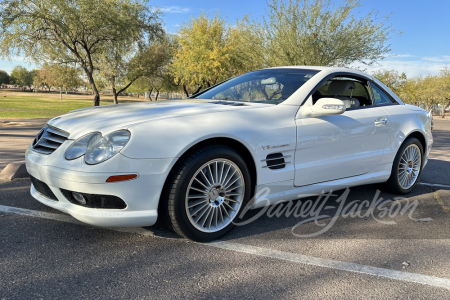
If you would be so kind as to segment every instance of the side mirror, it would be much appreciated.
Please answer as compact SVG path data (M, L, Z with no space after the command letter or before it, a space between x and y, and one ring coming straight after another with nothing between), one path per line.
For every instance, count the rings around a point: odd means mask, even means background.
M317 117L331 115L336 115L344 113L346 109L345 103L341 100L333 98L320 98L312 107L312 117Z

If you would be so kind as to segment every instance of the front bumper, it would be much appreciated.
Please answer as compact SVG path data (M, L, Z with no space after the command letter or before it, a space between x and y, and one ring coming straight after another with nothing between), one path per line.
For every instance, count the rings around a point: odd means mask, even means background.
M67 213L82 222L97 226L108 227L137 227L153 225L157 219L157 212L160 196L169 171L175 162L175 158L159 159L131 159L119 154L107 161L94 167L84 164L83 157L71 162L69 166L62 156L60 163L55 163L55 157L59 152L64 153L62 149L58 149L53 153L49 155L40 154L28 149L26 153L26 166L29 174L39 180L47 184L58 200L53 200L38 192L32 184L30 191L32 196L41 203L61 211ZM125 209L106 209L90 208L71 203L63 194L60 189L89 194L108 195L116 196L124 200L127 206ZM106 183L106 179L111 176L123 174L138 174L138 177L132 180Z

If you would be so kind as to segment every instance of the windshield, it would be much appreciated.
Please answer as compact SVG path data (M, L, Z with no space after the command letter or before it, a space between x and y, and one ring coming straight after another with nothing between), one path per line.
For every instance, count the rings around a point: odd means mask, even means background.
M266 69L252 72L245 74L225 82L202 93L194 98L201 99L228 100L250 102L259 102L273 104L279 104L288 98L319 71L314 70L292 69Z

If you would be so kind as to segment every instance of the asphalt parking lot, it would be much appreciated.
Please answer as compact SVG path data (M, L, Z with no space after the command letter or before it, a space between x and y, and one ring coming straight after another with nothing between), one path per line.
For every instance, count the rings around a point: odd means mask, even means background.
M177 298L234 299L238 298L259 299L333 299L340 298L363 299L450 299L450 120L436 120L434 133L435 143L428 164L423 172L420 185L405 198L385 193L378 194L375 185L350 188L347 199L342 198L344 191L335 192L316 213L324 219L316 220L310 216L277 215L275 209L264 212L254 211L248 216L257 219L244 226L240 226L218 243L200 244L181 239L160 224L148 228L104 229L84 225L69 216L40 204L29 195L30 179L20 179L0 184L0 299L157 299ZM18 159L45 121L36 120L22 125L0 127L0 170L7 162ZM392 201L385 211L358 209L362 200L374 201L373 198ZM313 198L301 200L319 202L324 199Z

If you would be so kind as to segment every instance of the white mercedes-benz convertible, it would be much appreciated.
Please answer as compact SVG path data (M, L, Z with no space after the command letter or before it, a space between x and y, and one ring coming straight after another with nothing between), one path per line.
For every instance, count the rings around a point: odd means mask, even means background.
M26 165L31 178L31 194L41 203L67 213L79 220L93 225L111 227L153 225L161 216L179 234L190 239L203 242L216 239L230 231L248 203L255 208L282 200L296 199L301 195L311 195L363 184L380 184L380 188L398 194L406 194L414 188L418 181L433 142L431 114L418 107L406 105L388 88L370 75L350 69L319 67L279 67L255 71L233 78L201 92L186 100L103 106L77 110L53 119L41 130L26 152ZM267 186L270 192L262 199L252 197Z

